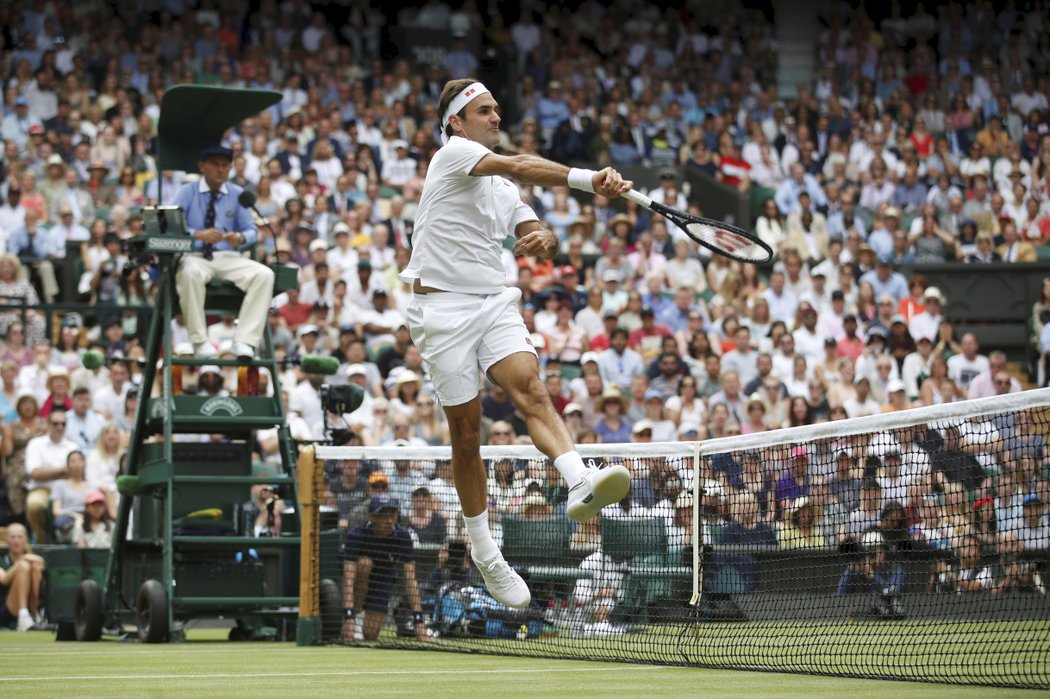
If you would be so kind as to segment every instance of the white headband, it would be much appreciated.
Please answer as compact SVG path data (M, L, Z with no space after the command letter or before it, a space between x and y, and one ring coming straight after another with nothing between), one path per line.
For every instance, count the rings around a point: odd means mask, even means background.
M457 95L451 102L446 112L442 117L441 132L442 143L448 143L448 137L446 131L451 116L457 114L462 110L474 99L479 96L491 92L481 82L474 82Z

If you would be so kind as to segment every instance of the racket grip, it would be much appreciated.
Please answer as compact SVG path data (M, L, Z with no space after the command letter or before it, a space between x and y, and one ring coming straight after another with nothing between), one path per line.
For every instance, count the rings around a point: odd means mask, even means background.
M621 196L645 208L649 209L653 201L649 197L633 189L625 191Z

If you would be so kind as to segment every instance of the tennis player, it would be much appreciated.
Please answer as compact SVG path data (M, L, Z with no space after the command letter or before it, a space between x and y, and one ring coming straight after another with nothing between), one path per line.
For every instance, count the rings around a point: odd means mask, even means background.
M176 274L176 286L186 326L197 358L208 359L218 355L218 350L208 340L204 308L207 283L214 278L229 280L245 293L234 337L233 352L242 360L253 359L267 320L267 314L272 300L274 273L269 267L244 257L240 251L250 249L257 241L257 230L249 210L238 204L239 186L228 181L232 153L227 147L208 146L200 153L198 165L201 175L199 180L184 184L176 193L173 203L183 209L187 227L195 241L195 252L181 256Z
M632 186L610 167L599 172L570 168L533 155L503 156L492 152L499 140L500 117L497 103L483 83L465 79L447 82L439 98L444 146L437 152L429 167L415 221L412 258L399 277L415 289L407 314L412 337L427 364L450 427L453 474L472 547L472 556L492 596L514 609L527 606L532 598L526 584L506 563L488 528L486 471L480 456L481 372L505 390L526 419L530 436L570 485L566 514L577 522L587 521L603 507L624 498L630 483L629 472L622 466L586 466L552 405L539 373L536 351L518 309L520 290L504 286L505 273L501 264L502 241L512 233L517 239L513 252L552 260L558 252L558 241L551 231L544 229L508 177L533 186L568 186L614 199Z

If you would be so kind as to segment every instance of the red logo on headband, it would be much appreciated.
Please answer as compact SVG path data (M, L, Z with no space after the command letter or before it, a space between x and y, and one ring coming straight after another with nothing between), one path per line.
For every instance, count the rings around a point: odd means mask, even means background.
M476 90L476 88L472 87L465 91L464 96L468 97L472 95Z

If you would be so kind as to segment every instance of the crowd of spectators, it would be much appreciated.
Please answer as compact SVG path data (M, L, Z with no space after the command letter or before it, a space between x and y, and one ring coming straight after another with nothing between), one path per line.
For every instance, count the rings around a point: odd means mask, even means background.
M778 253L770 272L710 255L644 209L557 189L522 188L521 196L560 238L558 261L505 257L507 284L518 286L551 397L577 442L699 440L1018 391L1001 351L983 352L974 335L956 336L940 290L898 266L934 262L1029 262L1050 238L1050 28L1041 2L1022 13L1015 4L952 4L874 18L844 3L823 3L814 47L817 69L789 100L777 95L777 38L767 17L731 4L665 11L633 3L586 0L574 9L428 0L421 7L380 10L355 2L332 8L299 0L246 2L155 2L5 3L0 9L3 153L0 168L0 297L30 304L64 298L91 302L90 314L0 313L4 478L7 518L27 519L35 541L70 540L101 546L117 501L114 483L138 398L146 323L143 308L155 292L148 269L129 265L121 242L142 230L141 206L167 203L190 173L157 169L157 119L166 87L189 83L276 89L282 102L231 129L222 140L234 153L231 180L255 193L261 216L259 259L299 265L299 287L274 298L269 351L280 359L330 353L342 362L335 380L364 387L365 403L351 415L327 417L328 426L350 426L359 444L447 445L449 432L403 318L411 292L396 277L409 258L416 205L438 140L437 96L446 79L478 74L483 56L471 46L501 47L511 84L491 86L505 104L502 151L542 153L567 163L649 167L662 174L652 198L696 211L682 187L682 171L698 170L763 201L755 229ZM769 524L769 543L788 547L841 541L822 490L833 485L830 472L780 498L776 461L759 454L764 469L721 479L728 531ZM421 541L455 539L455 495L447 468L430 472L406 460L384 469L343 466L346 493L387 485ZM565 501L549 468L507 464L494 474L494 516L554 513ZM326 426L317 377L287 366L279 377L295 438L323 438ZM1046 501L1043 446L981 465L1019 502ZM384 53L386 29L391 25L447 30L456 40L441 65L421 65ZM635 506L675 510L684 474L642 460L636 467ZM499 386L484 387L484 439L495 445L527 440L526 427ZM934 497L943 508L955 488L932 469L879 498L878 510L894 500L913 513ZM237 391L236 371L202 366L181 388L211 395ZM861 474L850 507L867 481L888 478L857 449L849 457ZM276 431L263 431L255 444L258 461L280 463ZM232 340L235 316L214 319L208 338L224 351ZM88 371L79 362L88 347L104 352L108 366ZM172 330L176 352L186 350L187 333L177 319ZM972 505L983 483L964 488ZM691 529L671 516L668 532Z

